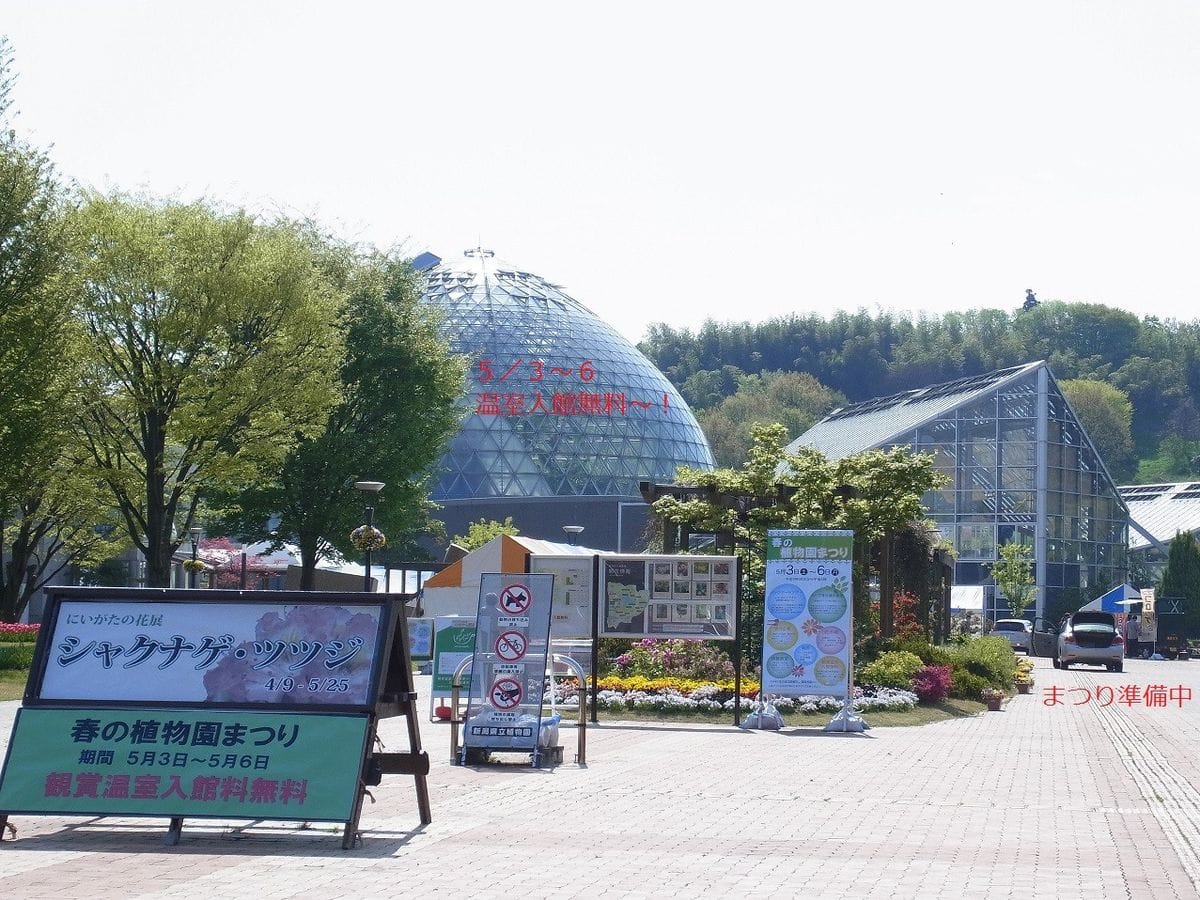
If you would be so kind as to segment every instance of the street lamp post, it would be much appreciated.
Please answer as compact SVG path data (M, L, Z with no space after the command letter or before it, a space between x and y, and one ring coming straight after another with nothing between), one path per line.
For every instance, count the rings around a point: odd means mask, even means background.
M192 565L189 569L189 587L194 589L196 585L198 552L199 542L202 533L202 529L198 527L193 527L189 529L189 534L191 542L191 559Z
M385 487L385 483L376 481L357 481L354 487L368 495L368 503L365 507L365 521L368 531L368 537L374 526L374 502L371 496L377 494ZM363 592L371 592L371 557L372 551L370 543L366 543L364 552L365 556L364 569Z

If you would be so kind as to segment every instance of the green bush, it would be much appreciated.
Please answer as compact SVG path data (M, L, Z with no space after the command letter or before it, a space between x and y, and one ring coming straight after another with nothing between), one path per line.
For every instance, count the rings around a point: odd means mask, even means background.
M919 656L907 651L887 651L861 669L858 680L860 684L906 689L910 689L913 677L925 664Z
M905 640L898 640L891 649L910 652L921 658L926 665L953 665L954 661L953 647L933 645L926 641L916 638L912 638Z
M1005 690L1012 688L1017 658L1007 640L999 637L972 637L963 642L949 645L943 649L956 673L961 669L984 681L985 685Z
M28 669L31 665L34 653L34 645L29 643L21 644L0 644L0 670L21 670Z
M979 700L982 690L989 686L986 680L973 674L963 667L954 667L952 671L952 680L949 693L950 698Z

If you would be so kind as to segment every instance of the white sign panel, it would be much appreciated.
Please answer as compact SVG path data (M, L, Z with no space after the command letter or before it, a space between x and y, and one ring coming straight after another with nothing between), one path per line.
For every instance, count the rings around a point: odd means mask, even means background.
M554 639L590 639L592 633L593 577L593 556L558 556L530 555L530 570L534 572L555 575L550 629Z
M370 701L370 681L380 638L382 604L291 604L232 601L200 602L149 602L64 600L59 606L39 695L42 699L158 702L267 703L334 705L367 705Z

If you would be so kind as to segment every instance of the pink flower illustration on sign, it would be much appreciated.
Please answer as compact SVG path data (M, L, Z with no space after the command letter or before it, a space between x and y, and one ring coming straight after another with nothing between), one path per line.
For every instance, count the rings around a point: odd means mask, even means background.
M262 614L255 627L254 641L243 641L204 674L204 684L209 702L285 702L307 704L360 704L368 702L369 685L379 628L379 610L374 608L356 609L333 605L312 604L292 606Z
M803 622L802 627L803 630L806 635L812 636L818 633L822 629L822 625L813 618L808 618Z

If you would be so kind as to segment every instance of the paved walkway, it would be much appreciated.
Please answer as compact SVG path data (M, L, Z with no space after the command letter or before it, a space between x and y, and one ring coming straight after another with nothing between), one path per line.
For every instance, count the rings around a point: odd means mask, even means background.
M420 829L410 779L390 775L363 812L364 844L350 853L340 850L340 829L188 822L179 847L162 846L163 820L15 817L19 840L0 844L0 897L357 897L385 895L504 897L684 897L762 895L903 898L1195 898L1200 892L1200 662L1128 662L1123 675L1094 670L1055 671L1039 659L1034 694L1014 698L1003 711L919 728L877 728L865 735L825 735L816 731L744 732L728 726L605 724L588 731L587 767L572 764L576 733L564 729L567 763L553 770L451 767L446 727L422 723L422 737L431 755L432 824ZM1197 699L1165 708L1123 705L1116 699L1122 686L1190 688ZM0 704L0 749L6 744L16 702ZM402 723L389 720L382 735L392 749L403 749ZM1062 705L1047 705L1049 687L1063 688Z

